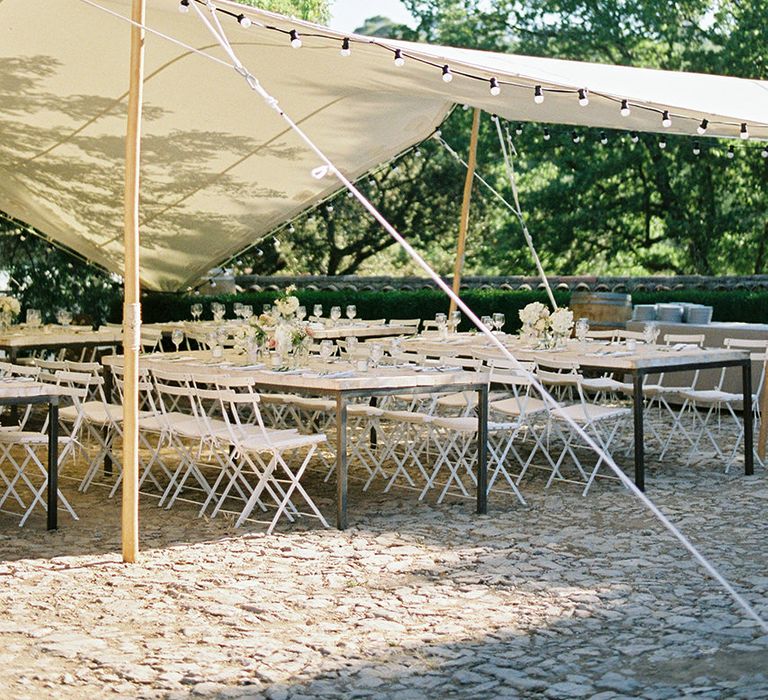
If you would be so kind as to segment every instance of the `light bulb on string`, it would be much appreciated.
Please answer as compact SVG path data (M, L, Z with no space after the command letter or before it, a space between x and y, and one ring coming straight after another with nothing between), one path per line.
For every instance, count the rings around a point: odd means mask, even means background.
M493 96L497 96L501 93L501 89L499 85L498 81L496 77L492 77L489 82L490 84L490 94Z
M761 155L764 158L768 158L768 146L765 146L762 148Z
M334 212L334 207L332 204L328 204L326 207L326 210L329 214Z
M703 135L706 133L708 126L709 122L705 117L701 122L697 128L697 132L699 135Z
M697 156L701 153L700 143L696 140L693 145L693 154Z
M349 38L344 38L342 42L342 46L339 54L343 57L347 57L351 55L351 51Z
M244 14L239 14L237 20L241 27L246 28L250 28L252 25L252 20Z
M607 136L605 132L601 132L600 135L600 143L603 145L607 145L608 141L608 140Z
M735 157L735 150L733 145L731 145L726 153L727 158L732 159Z
M417 158L421 158L422 157L422 153L420 149L421 148L416 148L414 152L414 156Z
M661 138L658 143L660 149L666 149L667 145L667 142L665 137L661 137Z
M628 100L622 99L621 103L620 114L622 117L626 117L630 116L631 112L628 104Z
M442 80L446 83L450 83L453 79L453 75L449 66L447 64L442 67Z
M545 141L549 141L551 137L551 136L550 132L548 128L544 128L543 133L543 138Z
M290 40L290 44L292 48L297 49L302 47L302 41L297 30L293 29L289 31Z
M179 12L185 14L189 12L189 0L181 0L178 8Z
M670 116L670 114L668 110L664 110L662 116L662 126L666 128L667 128L671 127L672 123Z
M638 143L639 139L639 135L635 132L631 132L630 134L630 138L633 144L634 143Z
M572 141L574 144L578 144L580 142L580 138L576 131L573 131L571 135Z
M589 104L589 100L587 94L587 90L581 87L578 91L579 105L583 107L587 106Z
M394 62L395 66L400 67L404 66L405 62L401 49L395 49L394 56Z
M515 127L514 130L516 135L520 136L523 132L523 125L518 123Z
M536 85L534 89L534 102L537 104L542 104L544 101L544 96L541 85Z
M746 122L741 124L740 131L740 139L745 140L749 139L749 134L747 124Z

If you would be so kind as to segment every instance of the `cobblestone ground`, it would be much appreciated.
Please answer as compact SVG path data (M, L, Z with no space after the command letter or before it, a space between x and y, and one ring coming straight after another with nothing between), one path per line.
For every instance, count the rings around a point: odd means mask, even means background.
M64 486L82 520L76 523L62 513L60 531L47 534L41 514L20 531L15 518L0 513L0 694L4 698L378 698L668 698L768 698L768 638L617 482L600 481L585 499L577 486L560 483L547 490L540 475L523 481L527 508L502 495L492 498L490 516L475 516L471 501L420 504L413 492L351 491L349 530L323 530L314 520L297 526L283 523L271 537L259 523L234 531L229 518L198 519L193 505L181 503L165 512L148 499L141 504L142 556L137 566L120 562L119 503L97 487L79 496L72 481ZM695 542L764 617L768 620L768 482L764 469L747 478L735 467L728 475L712 460L687 468L674 461L651 464L647 493ZM329 519L333 512L333 490L318 479L311 486Z

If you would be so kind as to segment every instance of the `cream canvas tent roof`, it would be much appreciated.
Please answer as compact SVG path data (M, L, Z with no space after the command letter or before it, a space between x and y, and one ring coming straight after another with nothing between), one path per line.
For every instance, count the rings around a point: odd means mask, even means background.
M221 1L218 7L247 14L255 23L247 30L227 15L221 20L241 60L347 176L356 177L430 135L456 103L469 104L510 119L692 134L703 117L710 121L708 135L738 137L741 122L747 122L752 138L768 139L768 82L658 71L491 53L352 36L351 56L339 56L344 33ZM236 72L151 33L147 39L141 199L141 252L143 284L152 289L180 290L200 279L209 269L337 189L336 181L311 177L318 160L290 133L278 115L250 90ZM125 122L128 82L128 23L81 0L0 0L0 208L113 272L122 271L122 201ZM147 26L218 58L227 58L194 12L179 14L177 0L148 0ZM99 5L127 17L130 0L98 0ZM302 34L303 47L292 49L287 33L294 28ZM580 108L575 93L581 87L589 90L590 105ZM618 107L621 98L630 99L632 114L621 118ZM442 64L449 64L455 78L449 84L441 80ZM536 105L532 98L535 85L543 87L545 102ZM500 83L501 95L491 96L488 82L494 76ZM394 49L401 49L406 63L398 68L393 61ZM671 112L672 127L661 127L662 110Z

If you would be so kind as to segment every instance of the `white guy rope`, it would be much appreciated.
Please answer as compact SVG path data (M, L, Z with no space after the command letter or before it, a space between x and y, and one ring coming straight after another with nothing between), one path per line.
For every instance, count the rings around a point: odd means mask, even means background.
M530 251L538 269L539 275L542 280L553 308L555 311L558 307L554 297L547 277L534 246L523 217L521 210L511 204L486 180L475 170L475 178L483 185L506 207L517 217L520 223ZM435 138L457 161L466 168L468 168L468 164L439 134Z
M403 237L344 175L335 167L333 163L302 129L280 107L277 99L265 90L256 77L236 61L231 67L243 76L249 86L273 108L323 164L316 171L335 176L372 216L407 253L411 258L457 306L492 343L512 365L527 376L548 407L559 415L611 469L628 490L634 494L662 524L691 554L707 572L761 628L764 632L768 633L768 624L679 530L615 463L611 456L607 454L569 417L561 412L559 404L546 390L536 377L523 368L518 361L465 303L440 277ZM226 52L227 40L211 30ZM80 0L97 7L91 0Z

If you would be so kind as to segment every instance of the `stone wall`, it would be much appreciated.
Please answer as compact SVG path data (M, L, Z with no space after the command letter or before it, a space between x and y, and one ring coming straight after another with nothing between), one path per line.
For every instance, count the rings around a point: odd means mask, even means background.
M637 277L555 276L549 278L553 288L572 291L578 290L593 291L615 291L620 292L695 289L723 290L734 289L768 289L768 275L749 276L659 276ZM243 290L261 291L282 289L293 283L300 289L325 290L353 290L362 291L385 290L414 290L435 288L435 284L427 278L378 276L367 277L353 276L267 276L245 275L234 278L235 285ZM471 276L463 279L462 289L474 289L493 288L515 290L520 289L529 290L543 287L539 277L513 276L498 277L484 276ZM219 284L231 283L231 278L218 280ZM451 278L443 278L450 284Z

